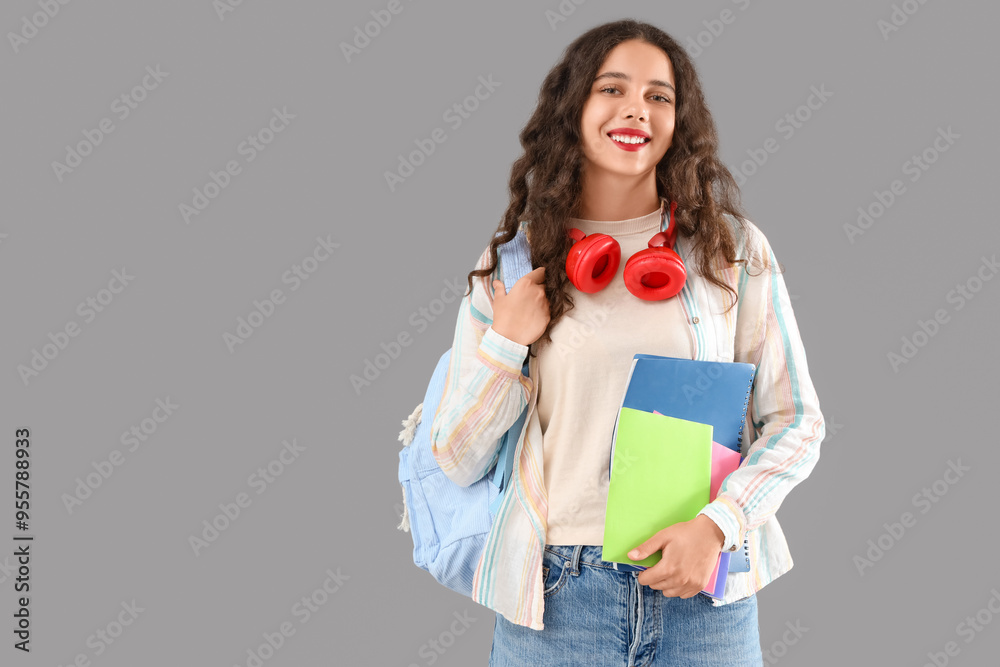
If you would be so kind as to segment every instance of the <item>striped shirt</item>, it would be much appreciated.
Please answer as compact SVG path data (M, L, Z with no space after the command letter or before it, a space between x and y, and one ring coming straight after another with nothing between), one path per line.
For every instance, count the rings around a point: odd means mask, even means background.
M716 497L699 512L711 518L725 534L724 550L736 551L748 539L751 571L728 574L723 599L711 601L716 606L746 598L792 568L793 561L775 513L786 495L813 471L826 427L807 366L805 353L782 274L772 270L778 263L765 236L752 222L746 220L747 238L743 238L734 220L726 216L732 227L738 258L752 259L749 274L742 263L726 267L719 257L710 264L716 276L738 291L739 303L726 313L733 294L705 280L697 270L690 238L678 237L675 248L689 270L685 285L679 295L697 360L751 362L757 370L748 416L755 437L744 439L742 465L725 479ZM461 486L468 486L485 475L497 461L499 441L527 406L528 415L516 446L512 480L492 526L474 576L472 599L517 624L542 631L544 607L542 561L546 530L547 494L544 483L542 437L536 406L537 357L529 361L529 378L520 372L529 348L497 334L492 328L493 279L503 279L499 268L488 278L474 279L472 293L461 300L444 394L431 427L432 452L445 475ZM488 248L481 254L476 269L486 268L489 258Z

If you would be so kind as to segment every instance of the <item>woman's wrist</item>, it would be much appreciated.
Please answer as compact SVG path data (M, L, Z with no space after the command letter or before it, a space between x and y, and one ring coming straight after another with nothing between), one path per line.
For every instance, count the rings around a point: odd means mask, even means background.
M519 340L514 333L507 330L502 326L498 328L495 322L491 326L494 332L506 339L519 345L527 346L527 344Z
M707 530L711 530L712 535L716 538L720 549L721 550L725 543L725 535L721 528L709 517L703 514L698 514L695 520L701 520L701 522L705 524Z
M490 328L496 336L501 338L511 346L517 346L519 353L526 354L528 345L519 341L508 332L502 328L498 330L495 325L491 325Z

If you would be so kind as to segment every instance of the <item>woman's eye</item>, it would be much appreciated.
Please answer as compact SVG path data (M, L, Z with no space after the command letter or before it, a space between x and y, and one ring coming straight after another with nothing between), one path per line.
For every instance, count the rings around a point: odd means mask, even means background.
M615 92L619 92L617 88L612 86L608 86L601 89L598 91L601 92L610 91ZM664 103L670 103L670 99L664 96L659 94L655 94L654 97L660 98Z

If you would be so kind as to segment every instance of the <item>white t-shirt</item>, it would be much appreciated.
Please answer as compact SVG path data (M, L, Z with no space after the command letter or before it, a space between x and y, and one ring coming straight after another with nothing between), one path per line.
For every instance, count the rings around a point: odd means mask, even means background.
M661 213L659 209L645 216L621 221L591 221L572 218L568 224L586 233L604 233L614 237L621 247L621 262L610 285L592 295L567 286L575 304L551 330L552 341L537 351L539 367L537 408L543 435L544 477L548 499L546 544L601 545L603 540L613 426L620 407L633 354L642 353L694 359L695 345L678 296L659 301L645 301L629 293L622 278L627 259L648 246L649 239L660 230Z

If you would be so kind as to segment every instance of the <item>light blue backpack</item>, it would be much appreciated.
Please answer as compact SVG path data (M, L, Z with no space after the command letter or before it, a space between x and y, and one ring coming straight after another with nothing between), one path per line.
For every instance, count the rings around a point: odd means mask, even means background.
M404 427L398 438L404 445L399 454L398 476L404 498L402 520L397 528L411 533L414 545L413 558L415 565L429 572L440 584L471 598L473 578L497 511L510 484L515 450L526 416L526 408L501 439L496 461L483 477L466 487L459 486L443 473L432 452L430 439L432 422L443 395L451 352L450 348L440 357L429 382L423 401L403 423ZM505 288L509 292L518 279L532 270L527 240L522 228L511 241L498 247L498 259ZM521 372L528 376L527 358Z

